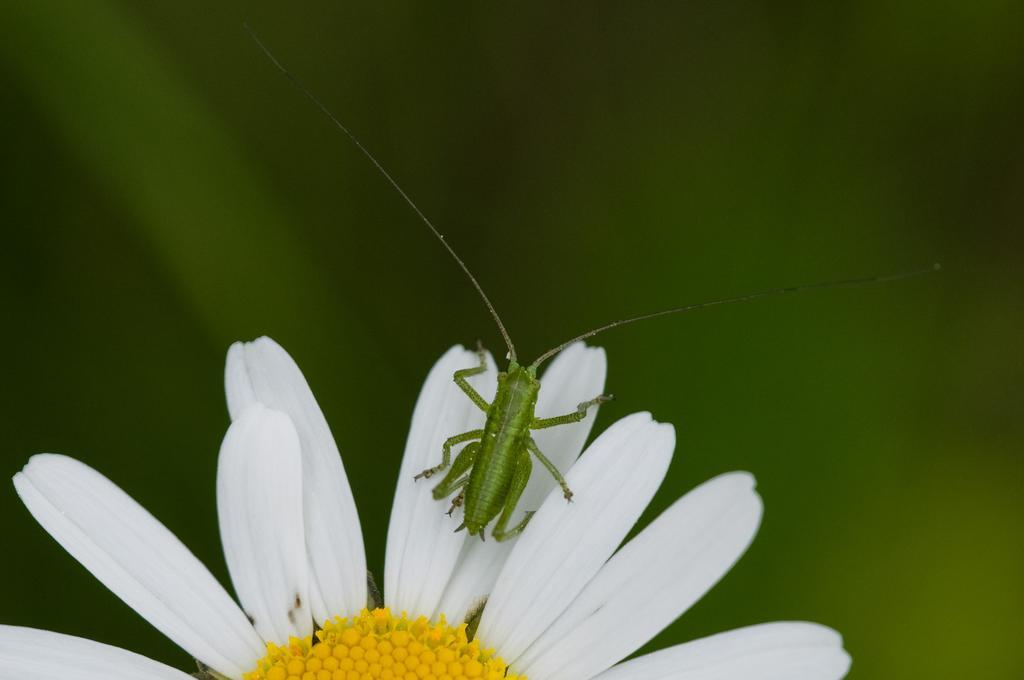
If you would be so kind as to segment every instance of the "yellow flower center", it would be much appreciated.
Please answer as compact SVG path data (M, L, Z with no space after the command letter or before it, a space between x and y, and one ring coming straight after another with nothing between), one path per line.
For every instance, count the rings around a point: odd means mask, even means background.
M256 669L244 676L245 680L455 680L470 678L485 680L526 680L525 676L507 675L507 665L489 649L482 648L479 641L467 639L465 623L453 628L442 618L434 625L424 616L411 621L406 615L394 618L388 609L364 610L357 617L329 619L313 636L302 639L292 638L286 646L267 643L268 654L257 663Z

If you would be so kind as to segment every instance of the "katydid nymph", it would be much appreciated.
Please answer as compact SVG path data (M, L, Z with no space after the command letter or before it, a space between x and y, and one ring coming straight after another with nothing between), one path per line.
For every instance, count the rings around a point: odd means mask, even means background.
M489 403L467 380L487 370L486 352L478 346L479 365L455 371L453 380L469 399L486 414L485 427L451 435L443 444L438 464L417 474L417 481L445 472L444 476L431 492L438 501L454 496L448 514L463 507L463 524L458 528L483 539L488 526L494 521L491 535L500 542L522 533L533 514L530 510L514 526L509 526L520 498L531 476L534 458L556 480L565 499L571 502L573 494L561 472L547 458L531 436L530 431L581 422L589 409L610 399L611 395L596 395L569 413L538 416L535 411L541 384L536 374L543 363L571 345L615 327L657 317L812 289L864 285L913 276L938 269L938 264L926 269L890 275L822 282L769 290L678 307L618 320L588 331L551 349L529 364L520 363L513 343L494 306L468 267L431 221L377 160L336 116L277 59L247 25L247 32L273 65L343 133L370 162L455 260L479 295L499 329L507 349L508 367L498 374L495 398Z

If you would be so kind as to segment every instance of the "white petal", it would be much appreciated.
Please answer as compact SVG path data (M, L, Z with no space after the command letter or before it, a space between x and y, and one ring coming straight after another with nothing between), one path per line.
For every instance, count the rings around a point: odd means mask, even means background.
M126 650L85 639L37 629L0 625L0 680L192 680L191 676L173 668Z
M249 343L235 343L228 352L225 383L229 410L233 420L254 400L285 413L293 422L301 443L306 542L309 559L311 608L316 621L322 622L331 617L356 613L367 604L366 567L362 535L356 507L340 455L325 418L302 373L292 358L273 340L263 337Z
M502 568L516 542L515 538L501 542L489 539L485 541L475 540L465 541L455 569L434 615L435 620L444 614L448 622L457 623L465 621L469 613L483 602L492 590Z
M592 399L603 392L607 368L604 349L588 347L581 342L572 345L558 355L541 377L542 386L535 411L538 417L561 415L574 411L580 403ZM435 615L445 613L449 621L462 621L471 607L492 591L501 568L517 539L512 539L504 542L475 540L466 542L458 564ZM594 423L597 407L592 407L582 422L535 431L532 436L541 450L564 475L579 456ZM556 483L552 476L535 463L534 473L518 505L518 516L512 520L513 526L525 511L537 509Z
M384 586L385 603L392 609L418 615L429 615L435 611L457 561L466 536L466 531L454 532L462 521L459 512L452 517L446 515L448 502L434 500L430 492L437 483L436 479L414 481L414 475L440 462L443 441L451 436L483 427L484 415L452 381L455 370L476 367L480 362L475 354L457 346L446 352L430 371L416 404L397 485L387 538ZM488 400L492 398L496 387L496 373L493 360L488 356L489 371L470 379L471 384Z
M748 548L758 528L762 513L762 502L754 490L755 480L749 473L738 472L723 475L706 482L681 498L608 561L562 616L516 662L517 670L535 680L566 677L591 678L629 655L671 623L716 584Z
M842 647L842 639L834 630L818 624L801 622L776 622L747 627L711 636L655 652L623 663L598 676L596 680L838 680L846 675L852 661Z
M14 481L19 496L39 523L101 582L188 653L223 674L238 679L265 654L264 645L239 608L212 575L172 533L129 496L98 472L71 458L53 453L33 456Z
M217 499L222 541L227 563L239 600L257 631L266 640L285 645L291 636L303 637L313 634L313 622L308 603L308 570L303 522L302 467L299 438L291 421L284 413L253 403L230 426L221 447L217 474Z
M506 660L514 662L565 610L620 544L652 497L667 471L674 445L674 431L671 426L655 423L647 413L637 413L620 420L598 437L569 472L567 481L575 493L572 503L567 503L557 488L551 492L517 543L503 568L483 615L477 635L487 646L496 648Z

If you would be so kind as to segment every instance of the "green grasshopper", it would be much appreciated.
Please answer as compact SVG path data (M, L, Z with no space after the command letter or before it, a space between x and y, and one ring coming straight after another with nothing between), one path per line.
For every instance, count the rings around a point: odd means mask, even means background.
M440 242L460 267L478 293L500 331L508 351L508 368L498 374L496 395L490 404L468 383L468 378L487 372L486 353L478 346L479 365L455 371L453 380L472 402L487 414L484 427L451 436L443 443L440 463L417 474L414 479L426 479L447 469L447 473L431 494L439 501L457 493L447 514L464 505L464 520L460 528L484 539L486 527L496 519L491 533L496 540L503 541L522 533L533 514L531 510L512 528L508 525L532 473L532 457L536 459L558 483L566 500L571 502L573 494L562 474L544 454L530 435L530 431L581 422L589 409L611 399L611 395L599 395L582 403L571 413L549 417L537 417L535 410L541 385L536 372L543 363L574 343L615 327L657 317L811 289L865 285L914 276L939 269L938 264L928 269L891 275L823 282L770 290L683 306L615 321L586 332L553 348L528 365L519 363L513 343L495 308L468 267L434 225L377 160L336 116L278 60L250 28L245 26L250 36L274 66L342 132L372 164ZM464 445L452 462L452 448Z
M440 500L458 492L448 513L465 504L463 525L470 534L483 536L485 527L497 516L492 535L499 542L521 533L532 516L532 511L526 513L522 520L511 528L507 526L531 475L532 469L531 456L535 457L559 484L566 500L571 501L573 494L560 471L543 453L530 435L531 431L582 421L589 408L611 399L611 395L601 395L579 404L576 410L568 414L538 419L535 409L541 385L537 377L538 361L526 367L519 364L510 345L509 367L497 376L497 392L490 404L470 385L467 378L487 371L486 353L478 348L480 366L455 371L454 381L470 400L486 413L485 428L454 435L443 442L441 463L416 475L415 479L428 478L452 465L448 473L432 492L435 499ZM451 447L470 442L462 449L451 464Z

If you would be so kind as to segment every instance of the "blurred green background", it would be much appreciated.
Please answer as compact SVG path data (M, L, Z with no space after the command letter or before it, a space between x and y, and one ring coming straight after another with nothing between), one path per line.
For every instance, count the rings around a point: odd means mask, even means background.
M609 318L773 286L944 264L940 275L862 289L817 292L661 320L604 335L616 402L602 409L598 430L627 413L645 409L678 427L676 459L647 519L700 481L726 470L754 471L767 511L754 547L723 582L651 645L657 647L746 624L786 618L824 621L844 633L857 678L1012 678L1024 668L1022 343L1024 310L1024 11L1016 0L946 3L892 0L857 3L413 3L391 2L222 3L94 1L0 3L0 104L3 163L0 263L3 371L0 462L10 476L36 451L71 453L108 474L176 532L226 582L212 496L217 452L227 421L220 373L229 342L267 334L282 342L304 369L335 432L353 483L372 569L381 572L390 500L413 402L429 366L450 344L501 341L462 274L361 156L267 63L241 29L244 20L347 122L443 229L488 290L525 357ZM127 647L187 669L190 660L89 576L35 525L8 485L0 500L6 551L0 622L46 627Z

